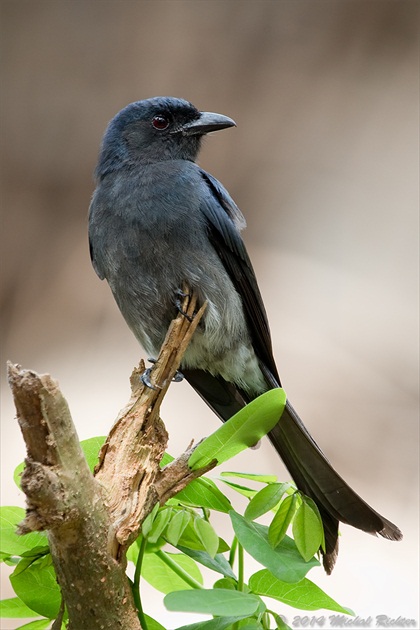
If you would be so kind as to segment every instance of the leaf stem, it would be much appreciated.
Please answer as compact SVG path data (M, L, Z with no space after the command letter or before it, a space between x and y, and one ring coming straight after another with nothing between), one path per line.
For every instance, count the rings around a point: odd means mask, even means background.
M265 630L269 630L270 628L270 616L267 610L262 616L261 622L264 629Z
M203 585L201 584L186 571L177 563L165 552L159 549L155 554L183 580L194 589L204 589Z
M147 630L147 623L145 618L141 600L140 591L140 582L142 563L147 543L147 540L145 536L143 536L141 543L136 565L133 584L133 596L135 605L137 609L138 615L142 629Z
M238 541L236 536L234 536L231 547L229 555L229 560L228 560L231 567L232 569L235 560L236 550L238 545Z
M238 570L237 591L243 591L244 583L244 550L242 545L238 541L236 535L233 540L229 557L229 562L232 568L235 560L236 550L238 553ZM232 626L233 630L239 630L239 622L235 622Z
M243 591L244 587L244 550L242 545L238 543L238 591Z

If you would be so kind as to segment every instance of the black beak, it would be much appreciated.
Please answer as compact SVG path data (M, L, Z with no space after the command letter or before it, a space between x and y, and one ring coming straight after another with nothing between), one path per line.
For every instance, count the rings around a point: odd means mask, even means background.
M237 124L230 118L220 114L209 112L200 112L200 117L190 122L183 125L179 130L183 135L202 135L234 126Z

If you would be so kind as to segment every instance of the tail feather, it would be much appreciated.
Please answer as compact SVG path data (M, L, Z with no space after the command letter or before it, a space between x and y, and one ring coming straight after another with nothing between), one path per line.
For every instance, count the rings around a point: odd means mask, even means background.
M312 437L289 402L287 401L285 409L278 423L269 434L270 440L286 466L299 489L316 503L323 522L326 547L325 551L321 550L325 571L330 574L334 566L338 552L338 526L340 521L372 534L378 534L391 540L399 540L403 537L398 527L375 511L358 495L352 490L334 469ZM207 403L224 422L251 400L248 395L232 383L203 371L183 369L185 377Z
M291 405L288 401L286 407L279 422L269 434L270 439L281 457L300 490L313 499L319 508L324 526L326 542L326 551L324 555L324 567L329 574L334 566L338 551L338 521L346 523L371 534L378 534L392 540L400 540L403 536L397 527L370 507L362 498L353 491L333 468L306 429Z

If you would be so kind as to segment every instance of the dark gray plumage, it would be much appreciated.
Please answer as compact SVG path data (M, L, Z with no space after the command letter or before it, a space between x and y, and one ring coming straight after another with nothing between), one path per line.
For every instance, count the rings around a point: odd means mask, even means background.
M195 163L202 136L208 132L233 126L235 122L224 116L198 111L193 105L181 99L158 97L129 104L110 123L104 137L96 171L97 186L90 206L89 235L93 265L100 279L106 278L126 322L150 356L157 356L170 322L176 314L179 291L185 283L196 291L201 301L207 300L208 307L186 353L181 367L185 377L222 420L226 420L256 396L271 388L281 386L273 356L268 322L252 266L240 235L245 222L241 213L223 186ZM367 505L333 469L289 403L280 421L270 434L270 438L299 488L316 502L323 520L326 539L324 566L329 574L334 565L338 550L338 522L342 521L370 533L377 533L394 541L402 537L398 528Z

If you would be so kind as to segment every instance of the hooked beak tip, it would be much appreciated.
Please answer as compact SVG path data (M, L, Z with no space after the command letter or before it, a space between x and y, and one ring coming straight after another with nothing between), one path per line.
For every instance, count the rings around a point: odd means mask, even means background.
M236 124L234 120L226 116L220 114L209 112L200 112L200 117L182 126L182 133L185 135L201 135L231 127L236 126Z

